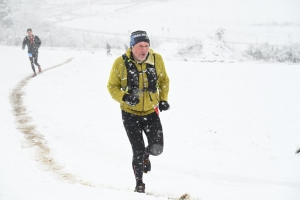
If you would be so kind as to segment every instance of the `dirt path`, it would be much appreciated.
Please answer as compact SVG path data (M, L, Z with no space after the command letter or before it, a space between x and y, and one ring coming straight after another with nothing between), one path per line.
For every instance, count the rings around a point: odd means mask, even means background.
M91 183L84 181L73 174L66 171L63 166L56 162L54 158L51 155L51 151L47 144L47 142L43 135L39 132L34 124L34 119L31 118L27 111L27 109L23 102L24 97L25 93L23 89L31 79L31 75L22 80L13 90L10 96L10 99L12 107L12 111L15 118L16 128L24 134L26 146L29 148L34 148L36 155L36 160L42 164L46 170L54 173L55 175L64 180L73 183L78 183L82 185L89 186L93 186ZM43 73L54 68L61 66L72 61L72 57L64 62L44 70Z

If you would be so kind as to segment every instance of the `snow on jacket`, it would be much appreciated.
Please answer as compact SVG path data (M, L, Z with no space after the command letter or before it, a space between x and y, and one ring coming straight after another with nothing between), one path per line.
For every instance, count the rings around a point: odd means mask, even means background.
M31 41L30 38L30 36L26 36L23 41L22 48L23 49L25 49L26 44L28 47L28 53L38 53L38 50L41 44L41 41L38 36L34 35L31 37L33 37Z
M147 78L145 73L139 73L139 88L141 91L139 94L139 98L140 102L135 106L130 106L122 100L123 96L128 92L123 89L127 87L127 70L122 56L118 57L113 64L107 86L109 92L113 99L120 103L121 109L129 113L141 116L147 115L156 111L153 109L158 105L159 101L168 101L169 84L169 80L161 54L154 53L150 48L148 58L141 65L133 60L132 61L140 72L146 70L147 63L155 66L157 76L158 80L157 79L158 90L154 93L150 92L147 90L143 90L145 83L147 87L148 85ZM129 59L131 54L131 49L128 49L126 54Z

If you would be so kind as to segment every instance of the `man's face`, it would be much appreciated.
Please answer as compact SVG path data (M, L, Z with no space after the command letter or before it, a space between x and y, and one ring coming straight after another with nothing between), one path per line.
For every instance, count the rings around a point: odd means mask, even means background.
M133 57L138 61L144 61L146 58L148 54L149 50L149 43L147 42L140 42L138 43L132 47L132 49Z
M28 36L32 36L32 31L27 31L28 35Z

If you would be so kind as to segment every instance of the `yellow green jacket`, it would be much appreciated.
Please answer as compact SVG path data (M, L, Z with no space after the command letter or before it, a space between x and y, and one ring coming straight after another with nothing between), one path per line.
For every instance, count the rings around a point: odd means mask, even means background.
M154 53L150 48L148 58L144 62L140 64L133 60L132 61L137 67L138 71L142 71L146 70L146 64L148 63L155 66L156 71L158 80L157 79L158 90L154 93L150 92L146 90L139 93L139 98L140 102L135 106L130 106L122 100L123 96L128 92L124 89L127 87L127 70L122 56L118 57L115 61L112 67L109 78L107 86L109 92L113 99L120 103L121 109L129 113L141 116L147 115L153 112L155 112L154 108L158 105L159 101L168 101L169 84L169 80L161 54ZM145 83L148 87L147 77L145 73L139 73L139 89L142 90ZM130 48L126 53L127 57L130 58L131 50Z

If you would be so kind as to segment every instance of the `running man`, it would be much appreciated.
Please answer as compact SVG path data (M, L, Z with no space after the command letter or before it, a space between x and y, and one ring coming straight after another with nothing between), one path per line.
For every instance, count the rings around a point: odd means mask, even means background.
M28 48L28 54L31 64L32 69L34 73L32 77L34 77L37 75L35 70L35 66L34 65L38 66L39 72L40 73L42 72L41 67L39 63L38 62L38 50L41 44L41 41L38 36L34 35L33 36L32 29L30 28L27 29L27 34L28 34L24 39L23 41L22 48L24 51L26 44Z

